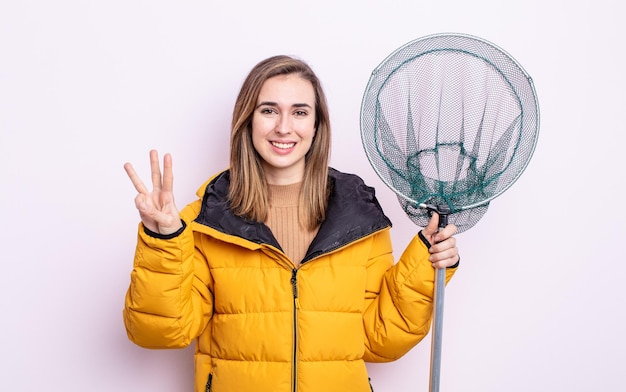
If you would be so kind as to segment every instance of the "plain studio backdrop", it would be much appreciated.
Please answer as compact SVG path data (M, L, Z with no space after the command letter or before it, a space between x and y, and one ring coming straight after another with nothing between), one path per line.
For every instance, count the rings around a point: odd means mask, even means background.
M376 188L381 204L394 223L392 233L396 257L419 229L405 216L392 192L386 188L368 163L360 141L359 108L370 72L397 47L422 36L445 32L465 33L487 39L509 52L532 77L539 97L541 124L538 145L529 166L516 183L493 202L482 221L458 237L463 264L446 291L441 391L625 391L626 350L623 277L626 272L623 149L626 143L625 12L621 1L345 1L195 1L133 0L85 1L3 0L0 9L0 213L2 224L0 262L1 359L0 386L1 391L136 391L170 392L192 391L192 347L180 350L145 350L127 341L121 313L132 265L138 219L133 200L136 193L121 166L130 160L149 183L148 150L173 153L177 204L182 209L207 177L227 166L230 117L235 97L246 73L259 61L274 54L293 54L309 62L320 77L328 95L333 125L332 167L358 174ZM368 364L375 392L427 391L428 387L430 336L404 357L390 364Z

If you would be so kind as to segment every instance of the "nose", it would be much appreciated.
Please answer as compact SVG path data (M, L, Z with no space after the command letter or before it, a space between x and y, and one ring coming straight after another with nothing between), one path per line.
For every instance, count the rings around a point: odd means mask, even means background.
M280 115L277 120L275 126L275 133L280 134L287 134L291 133L291 122L289 116L284 115Z

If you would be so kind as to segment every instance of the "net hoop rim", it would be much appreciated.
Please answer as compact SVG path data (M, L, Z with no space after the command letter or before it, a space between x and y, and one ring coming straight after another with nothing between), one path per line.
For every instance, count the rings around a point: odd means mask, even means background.
M433 40L440 38L450 38L454 37L469 41L475 41L482 45L487 46L499 52L519 70L527 82L532 94L534 105L532 105L536 115L534 139L530 148L527 158L516 175L500 190L489 197L474 203L456 208L455 211L459 212L486 205L510 188L519 178L526 169L535 151L539 134L540 112L537 94L534 83L532 78L521 64L505 50L492 42L474 35L463 33L455 33L448 32L444 33L437 33L423 36L408 42L394 50L387 56L372 70L371 75L366 86L360 109L360 122L361 140L369 162L376 173L385 184L389 188L397 195L416 206L420 208L427 208L427 204L411 198L396 189L384 175L380 171L371 155L366 143L366 135L364 122L368 93L373 90L373 82L380 69L393 59L400 53L410 47L422 42ZM439 50L454 49L450 47L440 47Z

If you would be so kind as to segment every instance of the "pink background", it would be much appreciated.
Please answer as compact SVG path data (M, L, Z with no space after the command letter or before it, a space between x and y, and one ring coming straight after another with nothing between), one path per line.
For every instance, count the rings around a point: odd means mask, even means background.
M441 391L622 391L626 356L623 276L626 271L623 148L626 143L625 101L624 8L619 0L573 1L353 1L319 0L307 2L117 0L101 1L4 1L0 6L0 212L2 223L0 269L1 346L0 391L192 391L192 350L152 351L133 346L126 337L120 314L132 264L138 215L133 205L134 191L121 166L130 160L148 182L148 149L173 153L178 207L194 199L194 192L208 176L227 166L228 130L234 97L246 73L258 61L273 54L296 54L309 62L320 76L328 93L334 130L332 166L359 174L376 189L384 208L395 224L392 233L398 255L418 229L405 217L394 196L375 175L362 149L359 131L359 108L370 72L394 49L420 36L443 32L460 32L488 39L511 53L534 79L541 108L541 132L535 156L517 183L492 203L488 213L473 229L458 236L463 262L446 294ZM375 392L427 391L430 337L396 363L369 365Z

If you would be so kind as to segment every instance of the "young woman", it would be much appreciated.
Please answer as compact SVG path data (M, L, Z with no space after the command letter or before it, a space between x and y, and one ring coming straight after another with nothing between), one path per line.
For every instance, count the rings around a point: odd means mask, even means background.
M135 202L141 218L135 260L123 315L129 339L148 349L185 347L195 341L195 391L362 392L371 391L365 362L393 361L406 353L426 335L431 321L434 268L447 268L447 280L453 275L459 259L452 225L438 232L436 216L410 243L400 259L394 265L389 223L371 189L359 177L329 168L330 128L327 104L320 82L308 65L293 57L277 56L262 61L253 68L244 83L235 104L232 122L230 168L209 179L198 191L198 199L179 212L173 198L172 157L165 154L162 174L157 151L150 151L152 191L145 186L129 163L124 166L138 193Z

